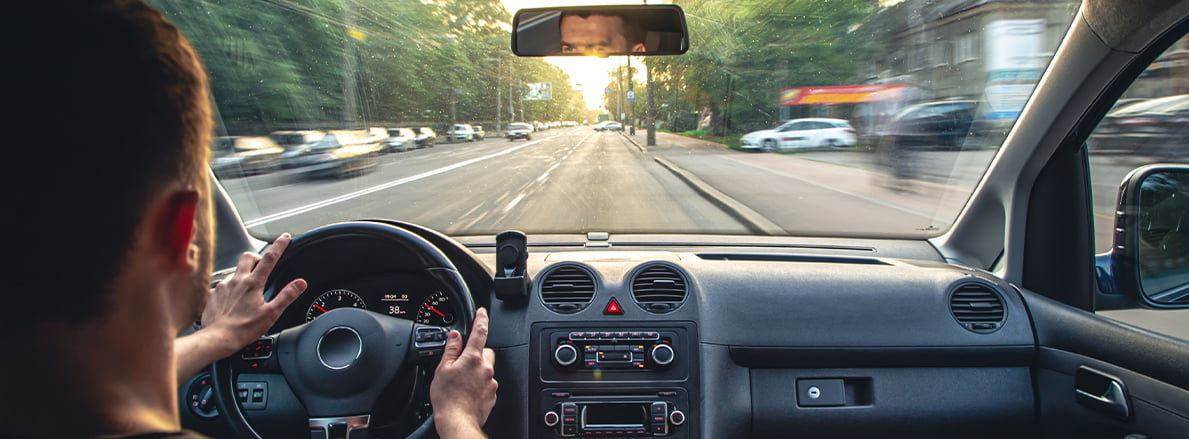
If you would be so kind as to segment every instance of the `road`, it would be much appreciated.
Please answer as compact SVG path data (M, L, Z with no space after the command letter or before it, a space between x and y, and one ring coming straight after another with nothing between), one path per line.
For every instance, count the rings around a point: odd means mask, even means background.
M512 229L538 233L612 232L665 233L747 233L747 228L704 198L617 133L595 133L587 127L554 129L536 134L532 140L511 142L497 137L478 142L449 144L439 143L436 147L381 156L378 168L370 174L342 180L308 180L300 177L300 169L223 181L250 230L261 234L300 233L328 223L365 218L393 218L425 225L451 235L484 235Z

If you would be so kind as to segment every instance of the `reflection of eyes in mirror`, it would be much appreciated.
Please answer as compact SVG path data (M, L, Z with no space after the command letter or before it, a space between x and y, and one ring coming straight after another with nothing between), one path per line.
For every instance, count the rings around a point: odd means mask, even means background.
M1138 219L1139 234L1138 257L1141 284L1143 289L1150 297L1154 294L1189 284L1189 173L1153 173L1144 179L1140 187Z
M596 55L629 52L647 52L644 40L645 33L638 24L622 15L610 15L593 12L584 12L566 11L560 17L561 53Z

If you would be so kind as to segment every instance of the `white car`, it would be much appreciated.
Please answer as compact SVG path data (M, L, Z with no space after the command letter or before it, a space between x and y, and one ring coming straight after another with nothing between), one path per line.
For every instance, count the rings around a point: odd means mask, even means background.
M798 148L821 147L838 147L855 145L857 138L854 129L847 120L828 118L805 118L790 120L773 129L752 132L743 136L741 148L769 151Z
M472 126L468 124L454 124L448 134L451 141L464 141L468 142L476 140L475 132Z

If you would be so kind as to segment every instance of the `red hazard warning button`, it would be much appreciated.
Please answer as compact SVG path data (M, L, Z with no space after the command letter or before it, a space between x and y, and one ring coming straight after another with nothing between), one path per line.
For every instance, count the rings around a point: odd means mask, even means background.
M606 315L622 315L623 311L619 303L615 298L611 298L603 312Z

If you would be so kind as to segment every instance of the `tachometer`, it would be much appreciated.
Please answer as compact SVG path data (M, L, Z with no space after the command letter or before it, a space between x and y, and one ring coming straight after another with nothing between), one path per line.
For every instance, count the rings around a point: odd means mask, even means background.
M312 303L307 312L306 317L307 322L329 311L337 308L352 307L362 309L367 309L366 305L359 295L349 290L343 289L334 289L323 293Z
M446 326L454 323L453 307L450 302L449 296L441 291L436 291L425 300L419 309L416 320L418 323L439 326Z

